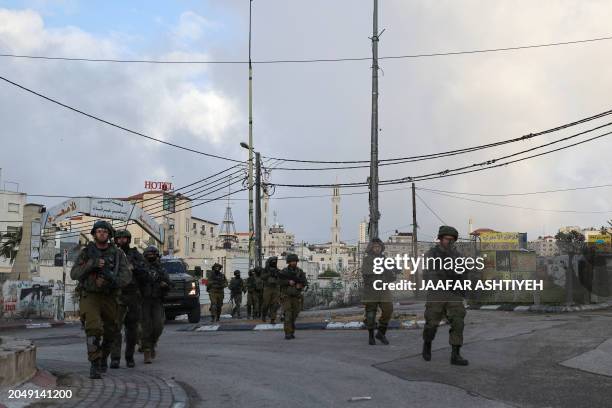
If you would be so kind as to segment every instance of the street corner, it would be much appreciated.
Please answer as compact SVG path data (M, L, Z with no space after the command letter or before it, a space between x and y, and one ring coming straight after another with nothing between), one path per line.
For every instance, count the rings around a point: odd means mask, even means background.
M44 402L44 406L53 407L146 407L150 406L180 408L190 406L188 395L184 388L171 377L161 376L158 372L150 373L137 369L130 369L108 370L102 379L94 380L88 378L88 363L72 363L56 360L41 360L40 364L44 369L47 377L52 376L56 382L40 388L55 391L54 398L37 398L35 402Z

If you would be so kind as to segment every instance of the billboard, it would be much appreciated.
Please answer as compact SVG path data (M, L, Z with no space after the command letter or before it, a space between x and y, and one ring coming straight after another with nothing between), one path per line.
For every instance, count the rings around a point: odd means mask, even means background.
M599 251L610 251L612 244L612 236L609 234L589 234L587 237L587 245L594 248Z
M480 240L480 246L481 250L518 250L521 248L522 234L514 232L484 232L479 236Z

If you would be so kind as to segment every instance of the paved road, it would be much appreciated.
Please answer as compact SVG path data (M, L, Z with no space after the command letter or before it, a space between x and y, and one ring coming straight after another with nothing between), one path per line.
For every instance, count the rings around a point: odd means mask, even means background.
M610 407L612 398L612 310L574 314L540 315L493 311L469 311L463 353L471 362L469 367L449 366L448 328L441 328L435 343L432 362L425 362L420 358L421 332L413 330L389 331L390 346L368 346L365 331L298 331L296 340L285 341L281 332L177 332L184 323L174 322L166 326L157 361L151 366L138 365L135 372L175 380L185 388L194 407L284 407L290 405L298 407L379 407L384 406L437 407ZM82 332L75 327L22 331L17 334L34 338L38 346L38 358L43 365L52 360L84 364L85 350ZM352 397L372 397L369 401L348 402ZM123 376L130 371L123 367L119 372Z

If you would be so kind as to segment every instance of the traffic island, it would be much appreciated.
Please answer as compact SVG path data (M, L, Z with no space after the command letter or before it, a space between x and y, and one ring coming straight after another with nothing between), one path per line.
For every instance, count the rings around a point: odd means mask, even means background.
M6 337L0 337L0 388L10 387L27 381L35 375L37 370L36 365L36 348L30 340L23 340Z

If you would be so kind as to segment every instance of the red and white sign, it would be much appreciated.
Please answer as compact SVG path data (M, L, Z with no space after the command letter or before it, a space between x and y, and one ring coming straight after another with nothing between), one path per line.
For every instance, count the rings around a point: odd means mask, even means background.
M171 191L172 189L172 183L168 182L147 181L145 181L145 189L152 190L156 190Z

